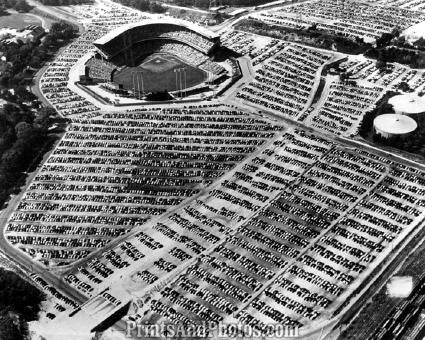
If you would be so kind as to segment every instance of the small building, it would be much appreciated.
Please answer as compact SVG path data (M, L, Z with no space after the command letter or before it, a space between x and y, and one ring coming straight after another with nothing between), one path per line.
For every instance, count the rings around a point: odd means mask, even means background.
M0 41L4 40L7 42L16 43L19 41L25 43L31 42L42 37L45 33L44 29L38 25L30 25L25 28L20 30L15 29L7 28L0 29Z
M411 293L413 289L413 278L410 276L393 276L389 281L387 284L387 294L392 297L399 298L407 298Z

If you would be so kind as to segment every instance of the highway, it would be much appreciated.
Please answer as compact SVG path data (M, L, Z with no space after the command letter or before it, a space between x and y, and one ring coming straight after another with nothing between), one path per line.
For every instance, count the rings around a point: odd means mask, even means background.
M294 0L290 1L286 0L278 1L269 3L264 5L258 6L246 7L247 10L232 17L215 26L209 27L212 31L219 33L223 32L228 29L242 19L246 18L255 13L275 8L293 5L297 3L302 3L310 0Z

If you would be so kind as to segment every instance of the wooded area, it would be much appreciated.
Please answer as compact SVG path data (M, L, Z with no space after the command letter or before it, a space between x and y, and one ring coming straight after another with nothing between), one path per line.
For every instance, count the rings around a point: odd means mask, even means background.
M275 0L219 0L214 3L214 6L219 6L224 5L233 7L246 6L256 6L271 2ZM208 0L176 0L170 1L177 5L182 6L190 7L192 6L206 9L211 6L212 1Z
M149 0L113 0L126 6L127 6L135 8L141 11L156 13L162 13L166 11L166 9L160 2Z
M14 9L19 12L24 13L29 11L33 8L24 0L4 0L0 1L0 16L10 14L5 10L10 9Z
M61 6L76 5L89 4L93 3L93 0L37 0L40 2L45 5L50 6Z
M37 40L33 42L24 43L20 42L11 44L9 43L0 43L0 50L7 61L0 64L0 85L9 88L19 85L26 85L31 83L32 79L31 75L27 75L29 71L28 66L32 68L38 69L57 52L57 50L66 44L77 35L71 25L65 22L59 22L53 24L48 34L44 37L43 41Z
M36 320L40 309L40 304L45 298L44 294L34 286L30 284L13 272L4 269L0 267L0 339L5 340L21 340L26 339L27 333L27 327L26 322Z
M11 44L0 44L0 50L8 60L0 64L1 75L0 83L4 88L0 93L0 97L8 102L0 111L0 205L1 207L12 193L17 192L25 177L24 173L38 155L43 153L55 137L48 135L48 128L55 113L54 109L40 108L40 103L34 95L26 89L31 84L33 72L29 73L27 65L37 68L41 67L44 62L50 59L59 48L69 42L75 35L72 26L64 22L54 24L42 43L38 42Z

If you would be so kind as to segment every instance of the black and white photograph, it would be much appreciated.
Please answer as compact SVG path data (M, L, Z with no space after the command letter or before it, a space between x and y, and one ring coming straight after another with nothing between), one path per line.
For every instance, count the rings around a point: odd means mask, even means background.
M425 0L0 0L0 340L425 340Z

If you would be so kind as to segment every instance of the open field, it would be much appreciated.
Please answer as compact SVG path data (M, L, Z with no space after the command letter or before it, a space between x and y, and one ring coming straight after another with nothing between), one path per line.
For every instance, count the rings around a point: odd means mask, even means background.
M33 15L17 13L15 13L5 16L0 16L0 28L4 28L7 27L11 28L20 29L24 28L29 25L41 25L41 20L40 20Z

